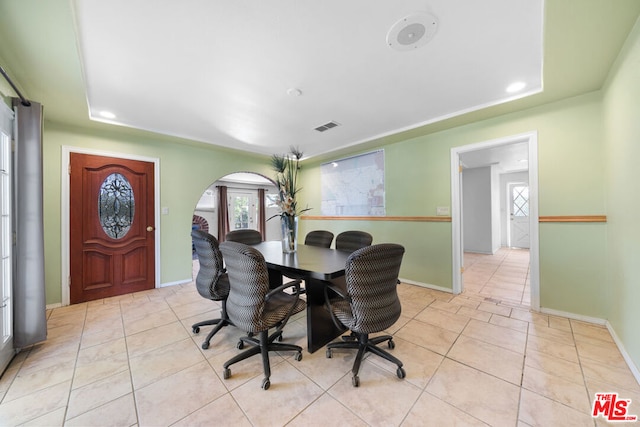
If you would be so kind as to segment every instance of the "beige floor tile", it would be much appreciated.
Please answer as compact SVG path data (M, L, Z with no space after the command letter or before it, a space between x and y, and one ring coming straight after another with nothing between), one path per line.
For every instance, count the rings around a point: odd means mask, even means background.
M640 386L636 380L628 367L610 366L612 365L604 364L588 359L581 359L581 364L585 378L589 378L598 381L609 383L617 389L619 388L636 391L640 393Z
M192 413L172 425L174 427L209 427L213 425L217 427L251 427L251 424L236 402L229 394L225 394L217 399Z
M75 361L72 360L55 365L52 365L40 370L32 371L28 374L18 373L10 388L5 395L3 402L11 401L31 394L35 391L46 389L58 384L69 382L73 376Z
M133 395L130 393L92 410L82 414L77 417L69 419L65 422L65 426L76 426L80 427L93 426L111 426L115 427L126 426L131 426L135 425L137 420Z
M561 344L561 343L529 334L527 344L527 352L534 351L560 358L571 362L578 363L579 359L578 358L576 347L572 345Z
M130 374L128 370L124 371L97 381L80 388L73 390L70 395L66 418L71 419L83 414L128 394L132 393L133 389Z
M399 425L420 395L421 389L372 363L364 361L361 366L359 374L360 384L358 388L353 387L351 375L345 376L328 391L331 396L353 411L356 415L370 425Z
M457 338L458 334L439 327L427 324L416 320L412 320L395 334L395 336L418 345L442 355L446 355L449 350Z
M330 425L341 425L353 427L366 427L367 425L363 420L359 418L338 401L329 395L325 393L297 416L286 426L290 427L324 427Z
M326 350L323 348L313 353L309 353L305 350L303 353L303 358L301 362L294 366L313 381L324 390L327 390L331 387L344 376L351 372L356 353L356 350L333 350L331 359L326 357Z
M159 348L175 342L180 341L190 336L187 331L179 321L174 322L159 327L126 337L128 353L130 357L135 357L145 353L151 352Z
M589 413L590 409L590 402L584 381L580 383L573 382L544 371L533 368L529 366L525 366L522 383L522 387L526 389L571 407L583 413Z
M82 349L105 343L106 342L119 339L124 337L124 328L121 322L117 323L110 322L107 328L95 329L86 333L83 333L80 345L81 350Z
M481 311L464 306L459 309L457 313L468 317L474 319L486 322L489 322L493 314L485 311Z
M289 363L284 362L272 367L270 381L272 386L267 390L261 390L263 375L256 377L232 391L231 394L254 426L262 426L283 425L287 423L319 397L323 392L323 390ZM276 411L273 407L274 398L283 403Z
M455 407L424 391L401 425L404 427L422 427L426 425L431 425L441 427L453 427L457 426L476 427L485 427L489 425Z
M512 426L516 423L518 412L518 402L521 388L493 376L451 360L445 359L431 381L427 386L425 391L492 426Z
M401 360L406 376L404 380L412 383L421 389L423 389L431 378L441 363L444 357L441 355L398 337L394 337L395 347L393 350L389 350L384 343L383 348L395 357ZM396 376L397 365L371 353L366 360L386 370Z
M616 385L587 378L586 380L589 398L592 404L595 398L596 393L604 393L613 392L618 393L618 399L629 399L632 401L627 408L627 415L634 415L640 418L640 386L631 390L623 389ZM627 425L634 426L634 423L608 423L604 421L603 417L598 417L598 425Z
M594 422L590 415L590 411L584 412L578 411L561 403L552 400L523 388L520 407L519 419L528 425L533 426L550 426L579 427L592 426Z
M172 309L168 308L157 312L148 313L141 317L136 317L132 319L123 318L124 320L125 335L129 336L161 326L169 324L178 321L178 319Z
M594 338L604 341L613 342L613 340L609 332L605 326L592 324L572 319L570 321L573 332L576 335Z
M92 363L87 364L77 365L73 377L73 389L77 389L86 385L124 371L129 372L129 360L126 353L121 353L113 356L93 361Z
M525 362L526 365L536 369L568 380L579 384L583 384L583 376L580 364L575 362L573 362L544 353L533 350L528 347Z
M542 325L534 323L530 323L529 330L529 334L533 336L542 338L556 342L562 344L570 345L575 347L575 341L571 332L565 330L553 328L546 325Z
M467 337L462 334L458 339L449 352L447 357L486 373L490 374L516 385L519 386L522 376L524 355L486 342Z
M490 318L489 323L504 327L506 327L520 332L527 333L529 325L528 322L499 315L495 314Z
M204 357L189 337L182 340L157 349L152 352L130 358L130 366L134 389L138 390L160 379L168 376L204 361Z
M66 406L68 401L71 382L66 381L44 389L35 391L25 396L9 401L4 400L0 406L0 425L7 426L15 426L23 424L36 419ZM37 401L37 405L33 404Z
M221 381L206 362L202 362L173 374L134 392L138 416L139 426L158 426L169 425L180 420L217 399L227 392Z
M427 307L415 317L416 320L446 329L456 333L460 333L469 321L469 317L459 314Z
M501 316L509 317L511 313L511 308L498 305L493 303L489 303L483 302L478 306L478 310L482 311L486 311L494 314L503 315Z
M45 426L49 427L58 426L64 426L64 419L66 411L66 408L63 407L45 414L40 417L36 418L21 425L21 427L40 427Z
M485 342L499 346L512 351L524 354L527 340L527 334L508 328L479 321L472 319L463 331L462 334Z
M578 341L576 341L576 346L578 353L579 359L589 359L604 364L623 369L627 367L627 365L616 346L613 342L609 343L602 341L598 344L590 344Z

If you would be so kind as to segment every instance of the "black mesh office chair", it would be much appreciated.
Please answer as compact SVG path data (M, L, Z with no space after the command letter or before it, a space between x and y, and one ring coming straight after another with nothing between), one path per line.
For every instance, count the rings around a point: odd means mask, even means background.
M239 229L228 232L225 237L225 241L230 241L242 243L249 245L254 245L262 242L262 236L259 231L251 229Z
M366 232L362 231L353 230L351 231L346 231L338 234L336 238L335 246L337 250L347 251L352 252L358 249L368 246L372 244L373 239L372 235Z
M333 240L334 235L332 232L325 230L315 230L310 232L306 235L304 244L307 245L322 247L326 248L330 248Z
M252 347L224 363L223 377L227 379L232 375L229 366L257 354L262 354L264 376L261 387L266 391L270 385L270 374L269 351L296 351L295 359L299 361L302 357L302 348L298 345L275 343L275 339L282 340L282 330L290 316L305 309L305 302L299 299L299 280L284 284L275 289L269 289L269 277L266 263L261 253L250 246L241 243L227 241L220 245L228 270L230 285L227 307L229 317L235 326L249 333L248 337L242 337L237 348L242 349L246 343L252 345ZM296 292L293 296L283 291L288 288L294 288ZM275 331L269 336L269 329L276 327Z
M401 361L376 345L386 341L390 350L396 346L390 335L386 335L370 338L369 334L383 331L393 325L400 318L401 307L397 292L397 284L404 248L396 244L379 244L360 249L351 254L347 261L345 270L346 290L334 285L325 287L325 299L333 320L339 327L343 325L350 329L357 339L353 341L352 337L344 337L344 341L328 343L325 357L331 358L333 349L352 348L359 349L352 369L352 383L355 388L359 386L358 372L363 358L366 352L371 352L390 361L398 366L396 373L401 380L406 375Z
M220 318L203 321L193 324L192 329L193 333L198 334L201 326L215 325L202 343L202 349L208 349L210 345L210 341L215 334L223 327L231 324L226 312L226 302L229 292L229 282L227 274L223 264L223 258L219 248L217 239L213 236L201 230L192 230L191 234L194 247L199 260L200 268L197 274L196 281L196 286L197 290L202 297L215 301L221 301L222 309Z

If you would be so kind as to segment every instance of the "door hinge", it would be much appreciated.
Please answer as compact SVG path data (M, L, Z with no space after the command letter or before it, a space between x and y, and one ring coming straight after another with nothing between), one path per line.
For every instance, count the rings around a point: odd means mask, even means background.
M71 276L68 276L68 287L71 287Z
M71 175L71 164L69 164L68 167L68 174Z
M463 166L461 165L459 165L459 173L462 173L463 171Z
M463 274L464 274L465 270L465 268L463 267L460 268L460 273Z

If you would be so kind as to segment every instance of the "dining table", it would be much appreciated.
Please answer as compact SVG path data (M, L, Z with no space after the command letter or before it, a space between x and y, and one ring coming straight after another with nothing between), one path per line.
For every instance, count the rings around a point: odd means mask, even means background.
M303 279L305 284L307 331L307 347L309 352L313 353L333 340L347 329L343 326L335 324L325 304L325 287L330 283L335 285L344 276L346 262L351 253L334 249L307 245L298 245L296 251L291 253L283 253L281 241L266 241L252 246L262 253L268 266L271 286L283 283L283 276Z

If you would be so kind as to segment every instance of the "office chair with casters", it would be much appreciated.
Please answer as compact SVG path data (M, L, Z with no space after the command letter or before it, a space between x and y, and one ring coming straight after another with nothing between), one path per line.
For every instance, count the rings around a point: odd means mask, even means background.
M226 241L230 241L242 243L249 245L254 245L262 242L262 236L259 231L251 229L239 229L228 232L226 235L225 238Z
M373 238L372 235L366 232L362 231L353 230L351 231L346 231L338 234L336 238L335 246L337 250L347 251L352 252L361 248L372 245Z
M198 334L202 326L214 325L214 327L209 333L202 344L202 349L209 349L211 338L223 327L232 324L227 316L226 307L226 300L229 293L229 283L228 276L223 264L223 258L219 248L217 239L213 236L201 230L192 230L191 234L195 250L199 260L200 268L197 274L196 281L196 289L202 297L215 301L221 301L221 318L202 321L192 325L192 330L194 334Z
M358 374L361 362L366 352L371 352L390 361L398 366L396 373L401 380L406 376L402 362L377 345L386 341L389 349L395 348L395 344L390 334L370 338L369 334L380 332L392 326L400 318L401 307L397 292L397 282L404 251L401 245L385 243L361 248L350 255L346 263L345 271L346 289L331 285L325 287L325 301L334 322L338 327L348 327L357 339L346 336L344 341L328 343L325 357L331 358L333 349L359 349L352 368L352 385L357 388L360 382ZM336 296L330 296L331 291Z
M242 349L246 343L253 346L224 363L223 378L228 379L231 375L230 365L261 353L263 364L264 376L261 387L266 391L270 386L270 367L268 351L296 351L295 359L299 361L302 357L302 347L273 341L282 341L282 331L290 316L305 309L305 302L299 299L300 279L282 285L274 289L269 289L269 278L267 266L262 254L253 247L241 243L227 241L220 245L228 269L230 288L227 304L228 315L235 326L247 332L249 336L241 338L237 348ZM295 294L290 294L283 291L288 288L294 288ZM275 328L274 332L269 336L269 328Z
M322 247L326 248L330 248L334 235L332 232L325 230L315 230L310 232L306 235L304 244L306 245Z

